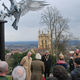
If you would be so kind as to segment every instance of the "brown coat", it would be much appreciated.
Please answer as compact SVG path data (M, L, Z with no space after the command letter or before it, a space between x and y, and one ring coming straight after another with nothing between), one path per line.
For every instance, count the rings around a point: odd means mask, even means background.
M24 56L20 63L25 69L26 71L27 76L26 74L26 80L30 80L31 78L31 66L32 58L30 57L29 59L26 55L25 58Z
M42 74L43 74L45 70L44 67L44 63L42 61L38 60L34 60L33 62L32 60L31 67L31 80L42 80Z

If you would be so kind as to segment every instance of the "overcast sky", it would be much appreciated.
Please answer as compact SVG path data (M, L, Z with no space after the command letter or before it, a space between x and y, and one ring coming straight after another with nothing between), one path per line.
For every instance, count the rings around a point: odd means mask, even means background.
M44 28L42 24L40 24L41 16L42 11L44 11L45 8L43 8L43 9L39 11L34 12L28 11L30 12L26 13L26 15L20 18L20 20L18 24L19 28L17 31L13 29L13 27L11 26L12 20L11 22L11 18L8 20L6 21L8 21L5 25L5 40L8 41L34 41L38 40L38 30ZM80 10L79 12L80 8L79 10L80 6L80 0L43 0L49 3L50 5L48 6L53 6L53 7L55 6L63 16L64 18L68 18L70 22L69 23L70 28L69 31L75 36L79 38L80 36L80 26L79 28L80 24ZM8 7L10 6L9 0L4 0L5 4L9 6Z

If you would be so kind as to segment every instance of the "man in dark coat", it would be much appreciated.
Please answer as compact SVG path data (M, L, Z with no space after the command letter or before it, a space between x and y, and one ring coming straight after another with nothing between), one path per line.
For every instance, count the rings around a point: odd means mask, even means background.
M74 71L74 64L73 57L70 57L69 61L69 65L70 73L73 69Z
M42 56L42 60L44 63L45 67L45 71L44 75L45 73L45 78L48 77L49 77L50 73L50 71L52 63L52 57L51 57L49 52L47 51L46 50L45 55Z
M75 67L76 67L72 72L71 70L71 74L72 80L80 80L80 58L76 58L75 61Z

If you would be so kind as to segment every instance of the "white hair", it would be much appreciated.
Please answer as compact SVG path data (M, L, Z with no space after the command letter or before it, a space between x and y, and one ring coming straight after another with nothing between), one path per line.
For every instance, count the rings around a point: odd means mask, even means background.
M8 63L5 61L0 61L0 73L2 73L6 72L7 69L8 71Z
M32 54L29 50L28 54Z
M12 73L13 80L25 80L26 78L26 72L24 68L25 67L20 66L16 66L18 67L15 67Z

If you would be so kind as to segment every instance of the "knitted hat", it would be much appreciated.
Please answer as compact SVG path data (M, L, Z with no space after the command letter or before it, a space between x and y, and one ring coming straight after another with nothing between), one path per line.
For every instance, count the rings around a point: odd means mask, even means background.
M41 59L41 57L40 53L36 53L35 59L36 58L37 59Z

